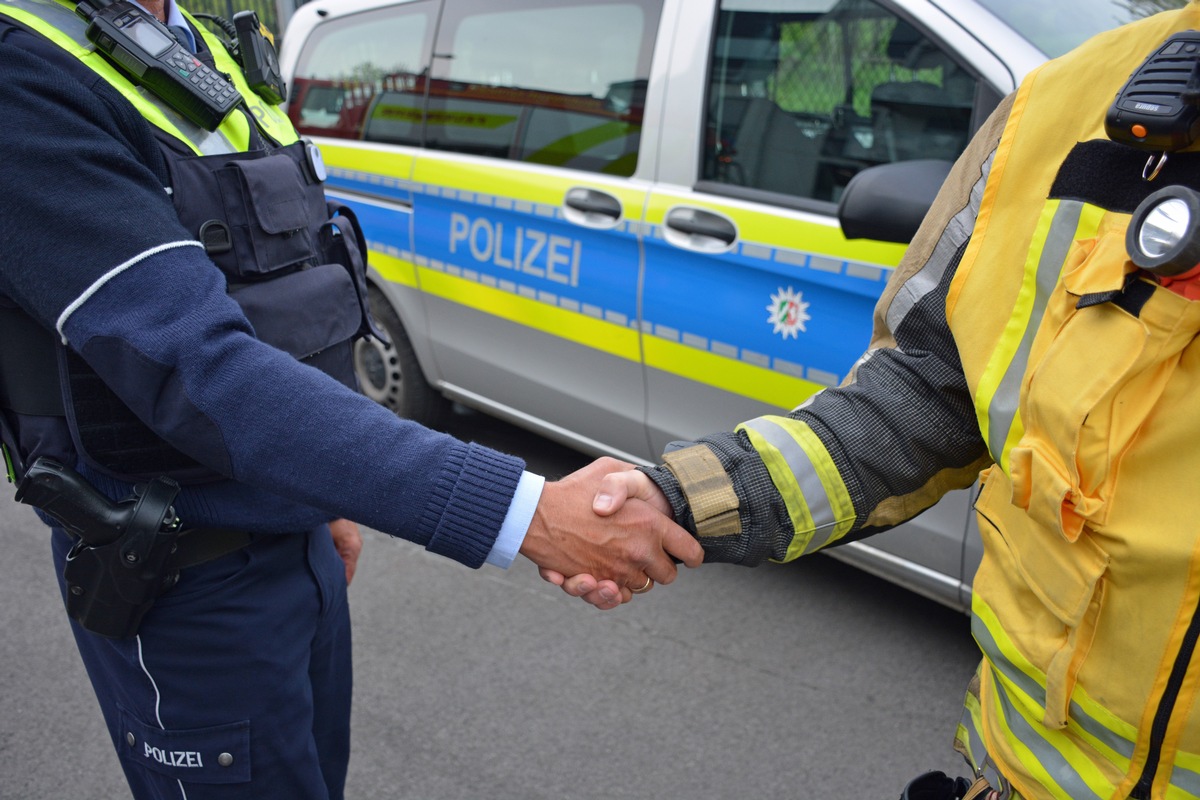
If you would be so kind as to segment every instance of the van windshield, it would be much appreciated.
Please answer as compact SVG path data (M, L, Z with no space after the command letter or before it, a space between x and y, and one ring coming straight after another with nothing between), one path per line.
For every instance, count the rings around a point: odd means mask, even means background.
M1186 0L979 0L981 4L1038 47L1049 57L1058 57L1096 34L1133 20L1170 8L1178 8L1186 4Z

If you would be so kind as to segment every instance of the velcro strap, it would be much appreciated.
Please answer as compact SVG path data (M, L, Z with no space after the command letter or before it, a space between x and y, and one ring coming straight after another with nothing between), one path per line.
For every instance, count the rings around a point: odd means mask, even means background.
M992 790L986 778L982 777L978 777L973 782L963 796L962 800L983 800Z
M705 445L696 445L664 454L664 463L680 483L680 487L690 506L696 525L697 536L712 537L738 535L741 531L738 511L739 501L730 479L716 455Z

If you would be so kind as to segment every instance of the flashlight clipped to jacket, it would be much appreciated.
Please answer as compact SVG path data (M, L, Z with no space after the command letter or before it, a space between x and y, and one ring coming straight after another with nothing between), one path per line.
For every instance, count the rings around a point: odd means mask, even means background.
M1142 201L1134 212L1126 236L1127 251L1133 263L1140 268L1154 275L1163 286L1189 299L1200 299L1200 234L1200 193L1186 186L1173 185L1157 190Z

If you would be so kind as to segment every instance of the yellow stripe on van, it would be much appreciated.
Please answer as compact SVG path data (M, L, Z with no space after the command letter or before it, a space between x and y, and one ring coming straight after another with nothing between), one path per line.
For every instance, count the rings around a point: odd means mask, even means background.
M640 362L639 335L636 329L565 309L427 267L416 267L415 272L422 292L508 321L634 362ZM641 341L647 366L782 408L789 408L826 387L819 384L648 335ZM410 286L405 269L413 265L398 259L372 253L372 264L386 277L392 279L391 270L396 270L406 277L397 281Z
M387 281L418 289L416 266L410 261L394 257L376 250L369 250L369 263L379 275Z
M359 172L382 178L386 176L407 180L412 168L413 156L407 153L381 149L370 149L359 146L340 144L338 139L320 139L320 147L322 158L328 167Z
M565 180L559 179L533 181L527 172L495 167L480 163L465 163L454 160L427 159L424 155L417 163L413 177L415 183L446 187L479 194L488 194L533 202L557 205L562 202Z
M749 397L782 408L791 408L826 387L816 383L656 337L647 335L644 339L645 364L649 367L677 375L739 395Z
M549 334L634 362L640 361L637 330L565 309L425 267L419 267L418 272L421 290L425 293Z

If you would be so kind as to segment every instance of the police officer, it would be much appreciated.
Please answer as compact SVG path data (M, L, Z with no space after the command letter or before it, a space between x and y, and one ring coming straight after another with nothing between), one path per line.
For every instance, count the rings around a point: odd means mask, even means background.
M252 86L227 45L171 4L11 0L0 7L0 148L6 159L0 245L0 417L6 462L27 503L34 497L54 526L53 549L76 639L132 791L137 798L341 798L347 763L351 664L346 585L358 547L353 526L329 521L348 517L466 564L507 566L519 551L545 568L609 577L607 605L676 574L671 555L695 566L702 552L689 535L647 505L610 524L588 508L597 482L620 462L601 461L556 483L524 471L521 460L404 422L353 391L352 341L371 332L364 294L364 246L351 213L325 204L319 159L272 104L279 97L269 75ZM167 63L205 95L197 104L132 75L146 62Z
M657 469L611 476L597 498L597 508L619 508L624 498L666 494L678 519L701 539L707 560L746 564L790 559L887 529L926 509L947 491L983 481L976 505L985 554L973 586L973 632L984 658L969 687L956 745L971 769L969 780L929 774L908 787L912 800L971 797L1180 799L1200 797L1200 525L1200 496L1190 485L1200 466L1196 395L1200 371L1200 304L1193 276L1200 257L1200 155L1197 145L1200 3L1193 2L1102 35L1034 72L994 113L956 165L877 308L874 340L848 382L783 415L762 417L670 453ZM1115 98L1135 69L1141 95L1118 107ZM1179 125L1167 128L1173 98L1183 101Z

